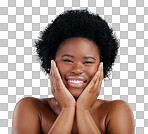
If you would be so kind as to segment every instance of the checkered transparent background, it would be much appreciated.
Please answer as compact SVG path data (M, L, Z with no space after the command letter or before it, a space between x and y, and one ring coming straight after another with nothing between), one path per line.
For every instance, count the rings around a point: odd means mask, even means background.
M120 48L118 56L112 72L111 79L103 81L101 92L99 98L102 99L111 100L120 99L126 101L130 106L133 112L135 121L135 134L141 134L148 133L148 0L77 0L0 0L0 131L4 134L11 133L12 127L12 118L14 107L19 100L25 97L30 96L40 98L51 97L50 85L48 77L41 70L39 62L37 59L35 49L33 46L35 41L39 37L39 32L45 28L55 17L65 10L74 9L83 9L87 7L92 12L100 14L101 17L105 19L114 30L120 42Z

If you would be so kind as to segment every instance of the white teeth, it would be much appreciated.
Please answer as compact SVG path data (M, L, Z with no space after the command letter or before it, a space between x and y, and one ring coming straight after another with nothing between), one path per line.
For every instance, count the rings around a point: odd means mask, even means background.
M67 80L72 83L80 84L85 83L83 81L75 80Z

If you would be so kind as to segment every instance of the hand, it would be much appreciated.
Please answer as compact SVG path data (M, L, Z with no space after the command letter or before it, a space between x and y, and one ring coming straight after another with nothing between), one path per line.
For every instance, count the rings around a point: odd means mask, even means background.
M74 98L65 86L62 80L57 67L56 68L56 64L54 60L52 60L51 63L50 79L51 85L51 91L53 94L55 98L60 104L62 108L64 108L75 107L75 103L76 103Z
M84 90L80 96L77 101L77 105L76 103L77 108L83 109L86 110L90 110L91 106L93 105L97 98L99 94L102 83L103 77L103 63L100 63L98 71L96 73L91 81L88 85Z

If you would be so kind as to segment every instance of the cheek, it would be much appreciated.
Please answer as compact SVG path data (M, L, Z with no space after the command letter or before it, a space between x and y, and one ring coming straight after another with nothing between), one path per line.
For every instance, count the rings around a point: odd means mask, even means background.
M67 70L67 67L63 64L62 63L57 61L56 64L58 69L61 76L62 77L66 74Z
M63 74L64 69L63 68L62 64L61 64L58 62L56 62L56 65L58 69L60 74Z
M94 67L87 69L86 74L87 72L87 74L90 79L91 80L94 76L96 73L98 69L97 65L96 67Z

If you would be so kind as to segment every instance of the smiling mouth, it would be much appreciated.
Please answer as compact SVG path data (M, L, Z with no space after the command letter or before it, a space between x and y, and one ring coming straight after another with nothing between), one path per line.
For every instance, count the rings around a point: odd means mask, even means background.
M77 88L83 88L86 83L86 81L76 80L70 80L66 79L67 83L70 87Z
M69 80L67 79L65 80L71 83L77 84L81 84L86 83L86 81L74 80Z

